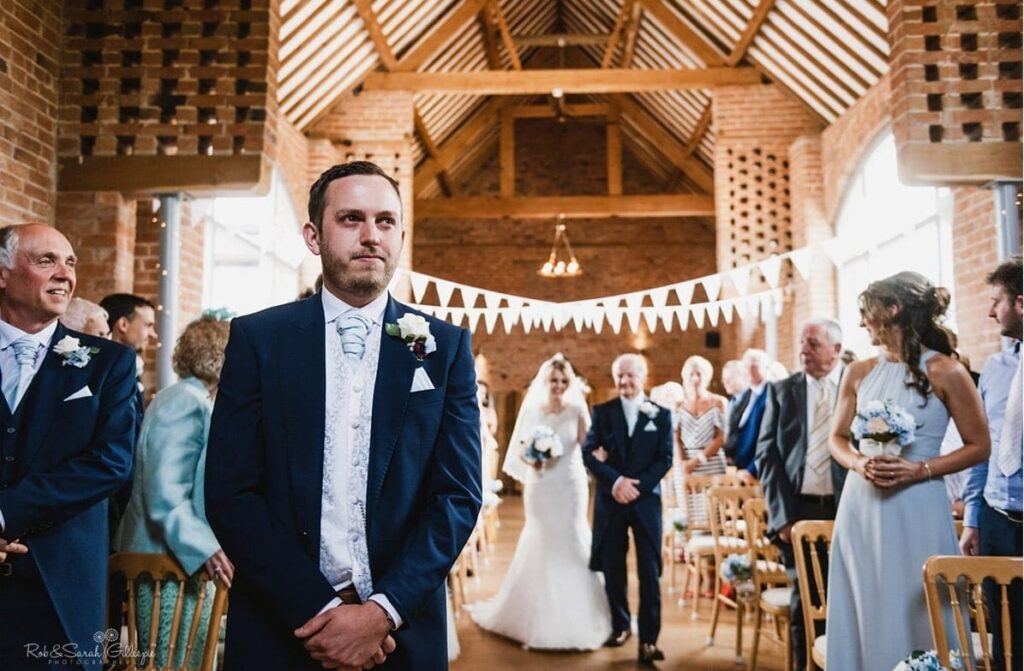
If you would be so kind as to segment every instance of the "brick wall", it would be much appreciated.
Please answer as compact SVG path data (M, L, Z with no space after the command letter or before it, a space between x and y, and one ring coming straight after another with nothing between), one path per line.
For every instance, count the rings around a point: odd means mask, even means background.
M771 85L717 87L713 100L713 117L716 134L714 161L718 268L724 270L754 262L794 249L794 235L792 170L789 153L791 144L800 136L820 134L820 125L799 104ZM764 347L764 330L748 322L732 328L726 351L730 358L740 355L745 348L752 346ZM789 366L793 358L794 327L790 302L777 322L778 357ZM752 278L749 291L765 289ZM791 273L780 280L783 284L796 280ZM724 286L724 292L732 291L732 286Z
M56 169L55 165L60 47L63 18L61 4L36 0L5 0L0 6L0 225L33 221L54 222Z
M310 176L309 142L301 131L282 116L278 121L277 130L277 151L278 157L276 165L286 186L290 199L300 221L305 221L307 217L308 191L312 182Z
M985 276L998 265L998 226L995 191L971 187L962 187L954 190L954 219L953 224L955 293L959 342L958 349L970 358L973 370L980 371L987 357L999 350L1000 343L998 325L988 317L990 306L990 287L985 281Z
M69 238L79 259L77 270L78 284L75 295L96 302L111 293L132 292L134 280L136 201L115 192L102 193L90 192L60 192L57 199L56 226Z
M715 272L715 232L709 222L692 219L567 220L568 234L585 273L580 278L559 280L542 278L535 273L550 252L555 221L521 220L452 221L424 220L417 222L416 268L422 272L473 285L534 298L563 301L638 290ZM652 384L678 378L683 359L690 354L702 354L719 366L721 350L704 348L704 332L695 328L632 336L624 319L622 331L616 336L606 324L600 336L587 329L578 335L572 326L558 334L536 329L525 335L518 324L508 336L499 322L493 334L487 336L482 319L474 337L474 349L485 354L490 364L492 386L498 390L520 390L532 379L541 361L561 350L594 387L601 399L611 386L609 366L620 352L643 350L650 360ZM522 120L517 124L516 149L517 190L520 195L601 193L606 187L605 134L602 125L578 124L559 125L547 120ZM652 193L661 186L627 150L623 155L624 190L627 194ZM465 195L498 195L499 175L497 155L487 161L469 183L459 185ZM704 299L699 289L693 300Z

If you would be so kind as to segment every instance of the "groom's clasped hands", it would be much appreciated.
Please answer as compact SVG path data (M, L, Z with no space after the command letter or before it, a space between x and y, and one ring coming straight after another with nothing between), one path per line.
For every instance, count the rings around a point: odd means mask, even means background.
M387 655L395 650L396 644L390 633L391 622L382 608L375 603L369 602L359 605L343 605L329 609L315 616L294 632L295 636L304 640L304 649L326 669L369 669L384 662Z

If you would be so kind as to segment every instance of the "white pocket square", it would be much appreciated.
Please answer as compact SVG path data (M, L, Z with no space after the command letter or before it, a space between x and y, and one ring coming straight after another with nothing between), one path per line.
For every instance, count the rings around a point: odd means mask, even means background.
M415 372L410 391L412 393L432 390L436 388L432 383L428 375L422 367L418 367Z
M657 429L653 421L648 421L644 428L645 433L646 432L652 432L657 430Z
M66 402L78 399L91 397L93 395L91 391L87 385L65 398L63 402Z

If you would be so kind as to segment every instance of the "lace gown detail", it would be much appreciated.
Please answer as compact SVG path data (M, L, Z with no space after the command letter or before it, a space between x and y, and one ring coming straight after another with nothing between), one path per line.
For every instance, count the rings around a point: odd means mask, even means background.
M544 415L542 421L557 433L565 448L565 455L548 465L542 473L528 472L524 487L525 522L512 560L498 593L491 600L468 607L473 618L482 628L519 641L529 648L591 650L600 647L611 632L610 614L600 574L590 571L588 565L592 532L587 520L588 482L578 440L579 410L568 406L561 413Z

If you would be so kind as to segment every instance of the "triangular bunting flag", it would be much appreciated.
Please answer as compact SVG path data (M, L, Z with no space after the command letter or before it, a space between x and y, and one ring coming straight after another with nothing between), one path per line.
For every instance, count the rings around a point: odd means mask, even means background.
M488 335L492 333L498 317L498 311L495 309L485 309L483 313L486 331Z
M532 320L527 318L527 314L523 313L520 323L525 334L529 334L533 326Z
M452 282L436 279L435 281L435 286L439 299L439 305L442 307L447 307L450 301L455 286Z
M705 304L698 304L690 306L690 311L695 325L698 329L702 329L704 327L705 319Z
M624 310L616 305L617 306L606 306L604 309L606 318L610 327L612 328L614 334L618 334L620 331Z
M542 317L541 321L543 328L545 332L549 332L552 326L553 319L554 315L552 310L548 309L544 309L542 313Z
M675 286L674 290L677 296L680 306L685 307L689 306L691 302L694 289L694 282L685 282Z
M733 319L733 310L735 301L730 299L721 302L720 305L722 316L727 324L731 324Z
M663 327L666 332L671 332L673 326L673 322L675 310L670 307L662 307L657 309L658 315Z
M601 306L594 306L592 309L592 327L595 333L599 334L602 332L606 315L605 308Z
M651 308L642 308L641 312L649 332L653 333L656 331L658 320L658 314L655 308Z
M717 300L721 289L722 277L716 274L703 278L701 282L707 295L708 301L712 301Z
M778 285L782 262L782 258L777 255L773 255L758 264L758 267L768 285L773 288L777 287Z
M456 326L461 326L464 317L466 313L466 310L462 308L453 308L449 310L450 314L450 318L449 321Z
M782 288L779 288L772 290L771 294L773 299L775 314L778 317L782 315L785 300Z
M679 322L681 331L687 330L690 312L689 307L680 306L673 309Z
M749 284L750 266L741 266L728 271L728 275L732 283L736 289L738 295L747 295ZM717 296L711 299L712 301L717 300Z
M644 294L641 292L628 294L624 297L627 307L632 310L638 310L641 306L643 302Z
M658 287L660 288L653 289L648 292L654 307L657 308L664 307L666 303L670 288L668 287Z
M467 309L466 313L467 315L467 321L468 327L471 333L475 333L482 311L482 310L474 308L475 309Z
M460 285L460 291L463 303L465 308L472 308L476 307L476 300L479 295L479 290L473 287L469 287L464 285Z
M584 326L585 320L584 308L579 305L575 305L570 310L571 320L577 332L577 333L582 331Z
M762 321L767 321L769 314L774 314L774 301L772 295L769 293L761 294L760 301L761 317Z
M495 310L499 307L502 298L502 294L488 291L483 292L485 307L490 310Z
M804 280L808 280L810 275L812 258L812 247L805 247L789 254L788 257L792 264Z
M717 327L719 319L720 309L720 303L716 301L707 305L706 308L708 318L711 327Z
M441 308L434 308L433 311L434 316L440 320L447 321L448 317L448 310Z
M430 277L414 272L410 272L409 276L413 294L414 302L420 303L430 282Z
M499 313L502 320L505 333L510 334L514 325L518 319L518 310L514 310L511 308L500 308Z
M641 315L639 308L634 308L630 307L626 309L626 318L632 332L636 334L639 330L639 323Z

